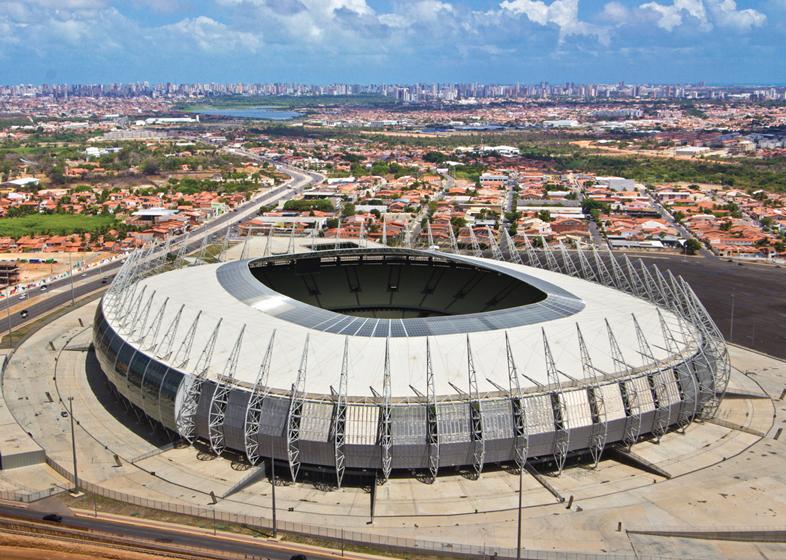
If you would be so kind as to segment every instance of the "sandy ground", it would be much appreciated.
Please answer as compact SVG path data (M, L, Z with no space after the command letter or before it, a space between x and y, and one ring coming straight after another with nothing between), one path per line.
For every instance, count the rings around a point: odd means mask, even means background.
M0 558L7 560L82 560L86 558L97 560L149 560L168 557L163 556L119 550L109 546L80 544L40 536L30 537L20 535L0 534Z
M691 161L702 161L701 157L677 155L669 148L657 151L631 148L621 148L599 144L594 141L588 140L578 140L570 143L584 149L595 150L598 155L612 155L661 158ZM712 159L711 163L728 164L733 162L724 160Z
M47 263L34 264L22 262L18 262L20 269L20 283L26 283L31 282L69 271L69 253L0 253L0 260L7 261L38 259L43 260L53 259L57 262L51 264ZM75 267L78 263L85 266L100 262L101 260L110 258L112 254L104 252L87 252L85 253L71 253L71 261Z

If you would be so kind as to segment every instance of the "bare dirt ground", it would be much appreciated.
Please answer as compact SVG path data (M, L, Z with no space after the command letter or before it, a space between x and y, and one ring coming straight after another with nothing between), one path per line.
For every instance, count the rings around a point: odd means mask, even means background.
M32 282L69 271L69 255L65 253L0 253L0 260L7 261L38 259L44 261L51 259L57 261L50 264L44 262L40 263L18 262L20 270L20 283ZM80 261L83 266L93 264L111 256L109 253L99 252L89 252L85 253L71 253L71 261L75 267Z
M660 158L693 161L701 161L702 158L690 156L675 155L671 149L658 150L649 150L629 148L621 148L599 144L591 140L577 140L570 143L581 148L594 151L598 155L611 155ZM731 164L732 162L724 160L712 159L712 163L725 164Z
M0 533L0 557L4 560L83 560L87 558L94 560L150 560L162 558L171 558L171 556L163 556L116 549L108 545L93 545L77 543L39 536L28 536Z

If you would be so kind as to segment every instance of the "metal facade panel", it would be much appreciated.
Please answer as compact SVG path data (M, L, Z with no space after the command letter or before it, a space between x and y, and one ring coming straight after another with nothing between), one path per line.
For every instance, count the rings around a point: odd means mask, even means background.
M349 405L347 409L345 436L345 443L349 445L374 445L377 441L378 437L380 408L377 406L369 406Z
M269 435L280 436L284 435L288 415L290 400L286 398L272 396L268 395L263 402L260 424L260 434Z
M439 443L444 444L467 442L471 441L471 426L469 402L461 402L459 403L439 403L437 406Z
M655 374L657 377L658 383L656 383L656 388L660 405L665 406L676 404L680 401L678 386L671 370L660 371Z
M231 449L241 450L245 450L245 418L246 408L250 394L250 392L235 388L229 392L223 427L224 438L226 446Z
M568 428L572 429L592 424L592 414L588 395L586 389L585 388L561 392L560 396L565 405L567 417L566 422Z
M329 403L318 403L306 401L303 406L302 416L300 426L300 439L306 441L325 442L329 440L330 436L334 406Z
M481 410L483 426L483 440L508 439L514 437L513 418L512 405L510 399L500 399L502 400L485 401L481 401Z
M607 421L625 418L626 416L624 405L618 383L613 383L600 386L603 396Z
M553 432L555 428L553 409L551 402L550 395L536 395L522 398L524 406L529 434L533 434L549 432Z
M643 376L624 382L629 395L635 393L640 413L649 412L655 410L655 405L650 384L647 376Z
M199 438L209 439L209 431L208 427L209 417L209 413L212 399L216 386L213 381L208 380L203 383L199 397L197 409L195 414L196 434Z
M426 405L405 405L391 407L391 436L393 445L425 445L427 428L426 423Z

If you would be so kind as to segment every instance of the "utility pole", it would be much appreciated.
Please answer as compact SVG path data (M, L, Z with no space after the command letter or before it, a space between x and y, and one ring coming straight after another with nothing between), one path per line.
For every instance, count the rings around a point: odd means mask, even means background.
M273 439L271 436L270 451L271 474L272 486L272 523L273 537L277 539L277 529L276 506L276 485L275 464L275 460L273 454Z
M13 339L11 317L11 287L9 283L6 294L6 306L7 314L8 328L9 344L13 349Z
M734 292L731 295L731 306L730 325L730 329L729 342L733 342L734 315L735 301Z
M517 534L517 551L516 560L521 560L522 540L522 506L523 484L523 476L524 466L523 464L519 466L519 484L518 507Z
M74 417L73 412L73 397L69 395L68 399L69 403L69 410L71 431L72 447L73 461L74 483L74 494L79 494L79 482L77 470L77 459L75 439Z
M71 295L71 301L73 307L75 305L74 288L73 268L72 261L72 256L70 252L69 253L69 265L70 273Z

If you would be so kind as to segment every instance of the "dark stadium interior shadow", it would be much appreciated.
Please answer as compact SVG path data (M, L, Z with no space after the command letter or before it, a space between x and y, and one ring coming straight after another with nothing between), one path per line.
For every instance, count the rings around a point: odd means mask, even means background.
M86 376L90 387L97 400L115 419L137 435L157 447L163 446L172 443L173 439L169 433L157 423L148 421L141 411L134 412L133 405L129 403L114 391L101 368L92 346L86 355Z

